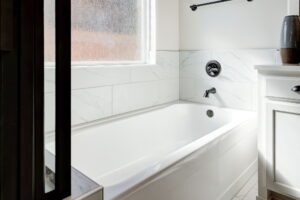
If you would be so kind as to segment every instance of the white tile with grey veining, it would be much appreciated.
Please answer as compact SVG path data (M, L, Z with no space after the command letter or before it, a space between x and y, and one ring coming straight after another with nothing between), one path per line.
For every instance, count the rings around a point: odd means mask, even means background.
M256 94L257 74L254 68L255 65L264 64L277 64L280 62L278 50L274 49L241 49L236 50L211 50L189 51L180 51L180 99L198 102L212 105L229 107L234 108L251 110L256 108ZM206 64L211 60L218 60L222 66L221 74L218 77L214 78L209 77L206 73ZM217 87L217 95L211 95L211 98L203 98L204 91L213 87Z
M276 64L276 55L278 50L276 49L244 49L240 50L236 50L218 51L214 51L213 56L222 63L224 63L225 67L227 66L234 69L235 70L241 74L243 78L246 76L256 77L256 71L254 68L255 65L257 65ZM252 81L256 81L256 79L252 79Z
M113 114L119 114L135 110L153 106L169 102L179 100L179 94L178 89L179 83L178 79L168 79L166 80L154 81L138 83L133 83L131 84L114 86L113 93Z
M108 65L94 66L81 66L72 67L72 125L75 125L101 119L101 118L134 110L169 102L174 101L179 99L179 51L157 51L157 61L155 65L117 66ZM55 80L55 68L45 68L45 91L46 95L45 104L45 115L47 122L44 128L48 131L54 129L54 114L55 107L54 102ZM114 88L114 97L112 94L112 88ZM114 103L114 113L112 112L113 108Z
M179 53L177 52L160 51L158 52L157 53L157 60L156 64L152 65L148 65L134 66L130 69L132 69L132 77L131 82L138 82L151 81L167 79L174 78L178 78L179 76Z
M72 125L75 125L93 121L112 115L112 87L100 87L98 88L91 88L75 90L72 90ZM45 131L50 132L54 131L55 127L55 93L47 93L45 96Z
M191 78L196 77L203 76L202 74L206 64L208 62L212 59L212 51L208 50L203 50L199 51L181 51L180 54L180 77L186 77L184 78L191 77Z
M240 83L222 81L215 79L190 79L180 78L180 99L190 101L197 102L210 105L240 109L253 110L254 108L255 89L253 85ZM205 89L206 90L214 87L218 90L216 94L211 94L209 98L204 98Z
M113 114L118 114L127 112L132 111L136 109L140 109L146 107L148 107L159 104L159 99L158 95L159 85L157 81L150 81L152 82L137 83L122 85L114 86L113 89Z
M112 115L112 87L110 86L108 87L91 88L85 89L73 90L72 93L72 125L84 123L101 119L102 118Z
M173 79L170 79L162 80L158 82L159 86L159 104L162 104L179 100L179 79L177 78Z
M174 65L178 66L179 64L179 51L157 51L156 58L158 66L159 65L167 66L168 65Z
M241 82L256 83L256 72L253 65L262 64L276 64L276 49L269 49L267 50L218 50L214 51L210 50L204 51L185 51L180 53L180 77L186 77L209 78L205 71L205 67L207 63L211 60L216 60L221 63L222 67L222 72L218 78L234 82Z
M247 63L246 60L241 59L236 52L230 51L215 51L213 54L213 58L222 64L222 71L219 77L217 78L233 82L255 83L257 75L253 65Z
M148 65L150 66L137 66L131 67L131 83L140 82L156 81L160 79L159 76L159 74L157 74L155 69L156 69L157 66L152 67L152 66Z
M179 78L179 52L177 51L158 51L157 54L157 65L159 66L157 69L159 76L160 74L160 79Z
M121 84L129 83L131 80L131 68L126 66L90 66L88 67L73 67L72 70L72 89L88 88L106 86Z
M157 60L156 64L152 65L148 65L140 64L142 65L126 66L127 65L119 66L108 65L90 66L76 66L72 67L72 89L78 89L98 87L105 86L126 84L132 82L141 82L159 80L174 78L179 78L179 51L157 51ZM54 92L55 86L55 67L49 67L45 69L45 93Z
M114 66L103 66L99 67L93 66L83 66L79 67L75 66L77 67L72 67L72 89L78 89L91 88L119 84L123 84L131 82L131 68L124 66L120 67ZM49 67L45 69L45 93L55 92L55 67Z

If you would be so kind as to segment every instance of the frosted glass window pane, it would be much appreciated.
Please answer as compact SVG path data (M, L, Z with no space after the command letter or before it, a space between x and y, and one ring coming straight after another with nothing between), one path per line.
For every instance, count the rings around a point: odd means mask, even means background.
M44 50L45 62L51 62L51 63L55 61L55 0L44 0L44 42L45 42L44 46Z
M142 35L146 33L142 28L144 14L142 10L143 6L142 4L143 0L72 0L72 61L98 61L102 62L131 61L138 62L144 60L145 46L145 37Z

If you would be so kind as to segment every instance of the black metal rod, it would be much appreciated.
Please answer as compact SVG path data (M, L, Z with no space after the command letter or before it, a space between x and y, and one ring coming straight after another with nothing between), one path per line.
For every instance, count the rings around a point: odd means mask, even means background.
M233 0L219 0L217 1L210 2L199 4L192 5L189 7L193 10L191 11L196 11L198 7L204 6L208 5L221 3L231 1ZM247 0L249 2L253 0Z

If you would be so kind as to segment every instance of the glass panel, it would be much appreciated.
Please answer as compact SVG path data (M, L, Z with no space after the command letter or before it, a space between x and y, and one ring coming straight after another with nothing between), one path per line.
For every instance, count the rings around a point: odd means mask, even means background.
M145 46L144 38L142 31L142 17L143 13L142 4L142 0L72 0L72 62L85 61L112 62L143 62L145 51L143 50Z
M45 192L49 192L55 189L55 175L54 177L55 169L55 0L44 0L44 40L45 50L44 54L45 60L45 93L44 97L45 107L44 117L45 149Z

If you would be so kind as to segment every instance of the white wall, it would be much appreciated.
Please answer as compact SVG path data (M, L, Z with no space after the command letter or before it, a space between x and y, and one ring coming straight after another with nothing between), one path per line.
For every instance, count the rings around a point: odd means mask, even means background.
M291 15L299 15L299 7L300 1L298 0L288 0L288 14Z
M156 0L157 10L157 50L179 50L179 0Z
M196 12L192 12L189 6L201 2L201 0L180 0L180 49L183 50L217 49L244 48L279 48L280 32L283 18L288 12L288 0L253 0L252 2L248 2L245 0L235 0L231 2L222 3L199 8ZM295 2L299 0L291 0Z

